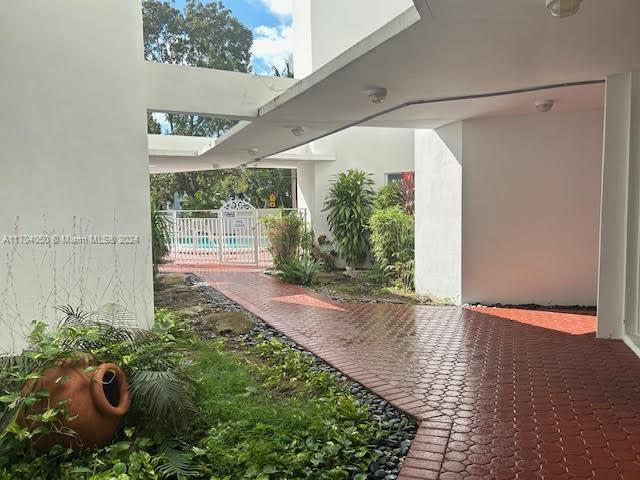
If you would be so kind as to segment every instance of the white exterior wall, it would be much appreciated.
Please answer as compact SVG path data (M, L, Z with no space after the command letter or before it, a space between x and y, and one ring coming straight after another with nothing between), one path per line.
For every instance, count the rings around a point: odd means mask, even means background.
M6 235L59 234L134 235L140 238L140 245L87 245L27 246L0 242L0 349L5 352L20 349L33 319L51 320L57 316L54 306L67 304L92 309L109 302L115 302L129 308L144 326L152 321L153 304L150 247L148 168L145 109L142 76L142 26L140 1L32 0L4 3L1 7L0 54L2 88L0 92L0 102L5 113L0 120L1 165L0 186L0 241Z
M413 5L413 0L295 0L293 14L294 36L294 69L296 78L303 78L319 68L381 27Z
M463 128L462 290L464 302L558 305L595 305L597 285L600 191L603 120L603 111L552 113L465 121Z
M447 299L453 303L460 303L462 275L461 265L462 241L462 123L458 122L436 130L415 130L415 161L416 205L415 209L416 227L416 293L426 295L441 299Z
M361 169L373 174L377 189L385 184L385 173L395 173L414 170L414 135L412 129L369 128L364 127L348 129L312 143L310 147L314 154L336 155L336 162L316 162L315 167L302 166L298 169L299 195L300 207L308 208L316 234L329 233L326 217L322 210L332 177L339 172L354 168ZM294 36L294 71L297 78L303 78L343 52L390 21L413 4L412 0L351 0L347 2L336 0L295 0L293 14ZM313 181L308 177L313 174Z
M639 344L640 330L640 239L640 222L639 217L640 199L640 72L612 75L607 80L605 116L605 131L603 164L600 257L600 271L598 295L598 336L604 338L620 338L627 335L626 339L631 346ZM635 352L640 353L636 345Z

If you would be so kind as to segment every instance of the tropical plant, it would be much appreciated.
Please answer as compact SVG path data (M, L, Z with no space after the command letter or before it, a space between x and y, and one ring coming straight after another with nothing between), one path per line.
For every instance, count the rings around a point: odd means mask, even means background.
M322 267L322 263L320 261L316 260L308 254L304 254L301 258L297 258L285 263L281 264L278 270L278 274L285 282L306 286L314 283Z
M366 259L369 251L368 232L368 223L372 210L372 205L374 197L373 180L370 174L358 169L353 169L346 172L340 172L331 184L328 196L325 202L323 211L329 212L327 217L330 229L339 250L348 266L354 268L361 262Z
M324 270L330 272L336 270L336 263L338 252L333 247L333 245L326 235L323 234L318 236L315 242L314 241L309 250L310 255L316 260L321 263Z
M295 212L281 211L279 215L274 215L262 218L261 221L266 227L266 233L270 243L269 250L272 255L275 267L278 269L283 265L291 263L299 257L309 242L309 233L305 222L299 212Z
M398 281L403 288L410 288L413 284L413 263L415 246L414 231L414 220L412 216L404 212L398 205L382 210L378 210L371 216L370 223L372 249L376 261L384 271Z
M157 270L157 266L161 263L164 257L168 254L169 250L171 230L171 220L159 210L156 206L152 206L151 211L151 224L152 246L152 261L155 271Z
M401 177L400 186L402 194L402 198L404 209L408 214L413 215L415 208L415 176L413 172L403 172Z
M403 206L403 193L399 182L395 181L382 187L378 192L373 205L375 210L381 210L395 206Z
M277 77L294 78L293 61L293 57L294 56L290 55L284 59L284 66L280 68L274 65L271 66L273 75Z
M29 381L39 379L44 371L55 366L62 360L68 361L82 358L88 354L102 362L112 362L120 365L129 377L132 396L132 408L128 420L142 429L177 432L186 428L194 410L192 387L183 372L182 361L194 337L190 329L173 315L165 311L159 311L153 330L140 329L122 322L120 316L108 322L104 313L88 313L67 306L59 309L66 315L54 328L48 328L43 322L36 322L27 349L18 355L4 357L0 363L0 400L4 405L0 419L0 438L11 428L26 440L47 432L41 431L16 430L13 426L20 408L35 404L46 392L23 388ZM42 415L49 416L44 423L54 428L60 428L63 423L60 416L65 414L63 407L44 411Z

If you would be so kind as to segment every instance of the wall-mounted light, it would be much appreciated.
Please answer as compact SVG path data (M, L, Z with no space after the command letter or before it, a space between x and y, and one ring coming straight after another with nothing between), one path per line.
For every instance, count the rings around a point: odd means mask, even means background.
M305 131L304 127L300 126L296 126L291 129L291 132L294 136L299 137L303 135L304 135Z
M579 11L582 1L583 0L546 0L546 6L553 16L560 17L568 17L574 15Z
M386 100L388 92L386 88L382 87L375 87L370 89L366 92L371 102L375 104L381 104Z
M550 111L553 107L556 101L552 100L540 100L535 102L535 106L538 112L545 113Z

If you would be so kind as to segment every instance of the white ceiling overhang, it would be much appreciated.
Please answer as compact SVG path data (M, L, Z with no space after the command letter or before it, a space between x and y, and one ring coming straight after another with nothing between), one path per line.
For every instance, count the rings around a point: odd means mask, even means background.
M238 166L234 159L226 159L222 156L211 157L207 154L215 147L216 140L211 138L170 135L161 135L149 134L148 138L149 160L151 173L171 173L232 168ZM303 162L318 162L335 161L335 155L320 154L314 153L310 145L305 145L269 157L246 166L252 167L271 168L292 168Z
M207 155L235 159L240 164L252 161L249 150L258 149L257 157L269 156L354 125L433 128L458 120L483 116L534 112L534 100L550 98L557 100L557 108L569 110L603 108L603 79L610 74L640 68L640 29L636 26L640 13L640 0L585 1L578 15L563 19L552 17L546 9L543 0L415 0L417 8L412 8L323 67L262 107L256 120L240 125L222 137ZM372 86L384 86L389 92L385 104L375 105L368 100L366 92ZM298 126L305 127L304 137L295 137L290 130Z

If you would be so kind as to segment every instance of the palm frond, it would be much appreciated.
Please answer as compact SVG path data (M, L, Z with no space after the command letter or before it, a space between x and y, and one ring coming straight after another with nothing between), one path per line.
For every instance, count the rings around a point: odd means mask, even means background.
M158 469L163 478L168 479L175 478L179 480L186 478L195 477L201 474L200 470L192 459L192 455L188 452L187 452L186 452L169 448L162 453L162 462Z
M89 318L92 314L91 312L87 312L83 310L80 306L74 308L74 307L70 305L56 306L55 309L65 314L65 318L60 321L59 325L62 326L69 324L81 324Z
M177 430L189 423L189 419L195 408L189 383L174 372L164 371L139 370L133 373L130 379L130 386L134 408L155 422L167 424Z
M129 328L135 328L135 318L132 312L131 312L123 306L116 303L107 303L99 308L95 313L95 317L97 322L109 324L115 326Z

